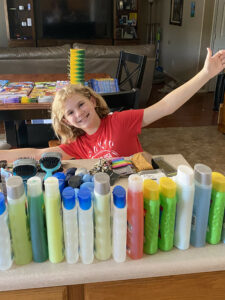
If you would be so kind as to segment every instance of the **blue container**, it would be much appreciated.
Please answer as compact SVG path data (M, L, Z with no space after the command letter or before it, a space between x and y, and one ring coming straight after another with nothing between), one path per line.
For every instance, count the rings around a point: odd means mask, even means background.
M208 166L201 164L196 164L194 167L195 189L194 201L192 217L191 235L190 240L191 245L195 247L203 247L206 242L206 233L208 224L208 220L210 204L211 197L212 183L212 170Z

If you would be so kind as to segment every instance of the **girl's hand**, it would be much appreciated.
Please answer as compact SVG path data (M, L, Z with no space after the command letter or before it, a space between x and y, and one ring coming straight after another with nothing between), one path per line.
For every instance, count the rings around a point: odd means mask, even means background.
M212 52L210 48L207 48L207 56L204 65L203 69L210 77L211 78L213 77L222 71L225 67L225 50L219 50L216 54L212 56Z

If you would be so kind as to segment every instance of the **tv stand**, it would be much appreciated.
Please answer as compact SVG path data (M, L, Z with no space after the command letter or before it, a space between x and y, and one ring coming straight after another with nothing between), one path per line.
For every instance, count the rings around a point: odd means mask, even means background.
M74 43L83 43L101 45L112 45L113 43L113 39L92 39L94 40L88 39L78 39L80 40L74 39L41 39L37 40L37 47L57 46L62 46L60 45L68 44L72 45Z

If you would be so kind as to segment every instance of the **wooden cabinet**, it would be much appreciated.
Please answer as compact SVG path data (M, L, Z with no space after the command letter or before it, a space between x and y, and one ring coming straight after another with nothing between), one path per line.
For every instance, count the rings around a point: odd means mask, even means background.
M140 14L139 11L139 6L138 4L139 0L114 0L114 26L113 31L114 43L115 45L132 44L138 44L139 42L139 36L138 19Z
M33 4L33 0L4 0L4 4L6 24L7 33L8 41L10 47L36 46L35 28L34 19Z
M225 134L225 95L224 97L224 103L221 103L220 106L219 110L218 123L218 130L223 133Z

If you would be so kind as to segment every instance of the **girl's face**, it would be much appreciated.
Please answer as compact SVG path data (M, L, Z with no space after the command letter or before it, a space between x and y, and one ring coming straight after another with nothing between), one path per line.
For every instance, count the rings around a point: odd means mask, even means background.
M87 133L89 134L93 134L98 128L100 124L100 119L98 115L95 110L96 104L96 100L92 97L89 99L84 96L79 94L75 94L65 102L65 106L64 121L71 126L82 129L83 130Z

